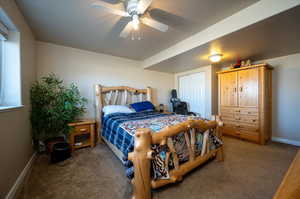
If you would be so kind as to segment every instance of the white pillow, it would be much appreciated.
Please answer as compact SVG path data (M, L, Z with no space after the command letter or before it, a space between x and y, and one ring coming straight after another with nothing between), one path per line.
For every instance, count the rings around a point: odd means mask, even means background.
M136 112L128 107L129 106L123 105L106 105L108 106L104 106L102 110L103 110L104 114L105 115L115 113L131 113Z

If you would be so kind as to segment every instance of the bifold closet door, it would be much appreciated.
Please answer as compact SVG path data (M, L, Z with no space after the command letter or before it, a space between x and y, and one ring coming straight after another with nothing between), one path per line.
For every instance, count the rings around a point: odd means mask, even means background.
M197 73L181 76L178 78L179 86L179 98L183 101L187 102L188 103L189 111L199 113L202 117L206 117L206 113L205 106L206 102L205 91L206 84L205 86L205 72L199 72L201 73Z

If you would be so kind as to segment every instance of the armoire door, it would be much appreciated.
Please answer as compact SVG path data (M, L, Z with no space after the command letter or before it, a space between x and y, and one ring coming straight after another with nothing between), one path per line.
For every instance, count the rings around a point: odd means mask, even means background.
M221 106L236 106L238 105L237 100L237 72L232 72L228 73L225 73L220 75L220 88L221 86L220 95L220 100Z
M242 70L238 72L238 98L239 106L242 107L258 107L258 69L256 68L254 69Z

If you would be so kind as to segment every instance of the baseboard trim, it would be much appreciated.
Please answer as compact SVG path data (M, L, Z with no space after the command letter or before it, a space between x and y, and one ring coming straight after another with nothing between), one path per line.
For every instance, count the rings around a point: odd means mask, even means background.
M277 142L288 144L296 146L300 146L300 141L296 141L284 138L278 137L272 137L272 141Z
M36 156L36 151L31 157L30 159L21 173L18 177L16 181L5 198L6 199L15 199L16 195L24 182L26 178L26 177L30 170L32 166Z

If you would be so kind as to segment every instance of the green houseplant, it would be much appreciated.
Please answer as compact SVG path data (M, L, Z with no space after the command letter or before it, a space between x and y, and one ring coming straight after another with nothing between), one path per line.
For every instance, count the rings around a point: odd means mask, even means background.
M65 86L62 80L58 78L54 73L49 75L41 78L41 80L34 82L31 88L31 121L33 137L33 141L42 141L59 136L68 134L70 128L68 124L84 114L86 108L85 107L87 100L81 96L78 88L73 84L69 86Z

